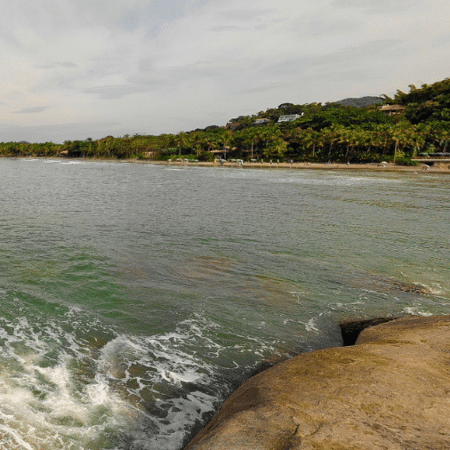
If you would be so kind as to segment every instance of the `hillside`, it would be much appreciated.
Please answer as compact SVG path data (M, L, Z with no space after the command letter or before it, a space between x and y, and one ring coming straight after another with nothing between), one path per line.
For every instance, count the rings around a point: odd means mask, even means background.
M381 97L371 96L363 96L365 97L355 98L346 98L342 100L340 100L334 103L336 103L345 106L350 106L359 108L364 107L380 104L384 102L384 101Z
M47 143L43 144L15 143L0 143L0 156L53 156L115 158L144 158L162 160L181 158L210 161L214 158L256 160L266 160L361 162L393 161L404 164L411 164L411 158L418 153L446 152L450 138L450 80L446 79L430 85L424 85L420 88L411 85L409 94L398 90L393 99L387 96L346 99L332 103L311 103L303 104L283 103L276 107L250 115L233 118L224 126L212 125L204 129L156 136L128 135L116 138L109 136L99 140L67 141L62 144ZM405 107L380 110L380 99L387 105L401 104Z

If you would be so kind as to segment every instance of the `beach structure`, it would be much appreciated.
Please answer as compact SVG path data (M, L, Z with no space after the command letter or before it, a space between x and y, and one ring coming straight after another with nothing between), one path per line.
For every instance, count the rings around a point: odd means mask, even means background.
M400 115L404 113L406 109L406 106L397 104L393 104L395 105L384 105L379 108L379 110L387 115L391 116L392 115Z
M242 125L238 122L230 122L232 121L228 122L225 128L234 131L240 128L241 126Z
M446 164L450 163L450 153L446 152L439 152L435 153L428 153L430 154L422 153L416 157L410 159L413 161L425 164L429 166L436 166L442 163Z
M208 151L211 151L209 152L214 154L216 158L227 160L227 152L234 151L236 150L236 147L224 146L223 145L222 149L212 149Z

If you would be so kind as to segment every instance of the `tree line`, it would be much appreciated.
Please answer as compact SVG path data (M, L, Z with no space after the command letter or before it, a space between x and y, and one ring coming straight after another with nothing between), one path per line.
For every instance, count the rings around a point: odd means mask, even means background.
M408 93L398 90L394 97L381 96L382 105L401 105L405 107L402 114L388 115L380 109L380 104L358 107L337 103L313 103L300 105L285 103L276 108L271 108L253 115L231 119L225 127L213 126L175 134L140 135L116 137L110 136L97 140L89 138L84 140L66 141L62 144L15 142L0 143L0 156L42 156L46 157L63 156L75 158L146 158L158 160L179 159L193 159L211 161L216 158L255 160L329 161L338 162L368 162L393 161L400 164L411 164L411 158L420 153L446 152L450 135L450 78L430 85L423 84L420 88L410 84ZM277 123L281 115L298 114L298 118L291 122ZM257 126L256 121L263 118L268 120Z

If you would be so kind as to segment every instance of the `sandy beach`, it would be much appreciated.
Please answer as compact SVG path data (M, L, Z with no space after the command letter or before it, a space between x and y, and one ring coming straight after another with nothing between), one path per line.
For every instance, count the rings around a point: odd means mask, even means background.
M221 168L266 169L277 169L324 170L352 170L386 172L424 173L445 174L450 174L450 160L438 162L431 166L421 163L417 166L404 166L391 163L386 164L372 163L351 164L339 163L326 163L306 162L286 163L266 162L262 163L258 162L244 162L240 164L236 162L227 162L222 164L217 162L161 161L146 159L123 159L101 158L68 158L54 157L50 159L97 161L148 164L160 165L181 166L214 167ZM31 156L22 157L18 156L13 158L26 159L48 159L48 157L29 157Z
M306 162L296 163L251 163L245 162L240 165L237 163L229 162L221 164L217 162L195 162L175 161L171 162L163 161L139 160L134 160L134 162L143 163L148 163L161 165L184 166L219 167L228 167L233 168L240 167L246 169L250 168L279 169L299 169L322 170L364 170L384 172L388 171L393 172L424 173L429 173L450 174L450 162L435 163L432 167L422 163L418 166L406 166L396 165L391 163L387 164L368 163L364 164L323 163L310 163Z

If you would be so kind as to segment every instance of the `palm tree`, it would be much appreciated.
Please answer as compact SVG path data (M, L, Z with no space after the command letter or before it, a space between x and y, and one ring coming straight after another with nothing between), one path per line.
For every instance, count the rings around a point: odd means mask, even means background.
M234 136L232 132L229 130L224 130L219 137L219 141L223 147L223 148L226 160L226 155L227 149L229 149L232 142Z
M271 141L264 151L265 156L269 157L273 157L282 158L286 152L287 150L287 142L283 139L279 137L277 137Z
M326 128L322 130L322 135L325 140L329 142L328 158L330 158L331 154L334 144L340 140L341 136L345 129L346 128L341 125L333 124L331 126Z
M250 146L251 156L252 160L254 157L255 145L262 139L264 138L264 134L262 129L260 128L248 128L247 135L247 149L249 145Z
M353 130L346 128L346 129L342 131L340 138L338 142L341 144L345 144L346 146L346 151L344 157L347 158L353 141Z
M430 130L429 131L432 135L434 139L438 144L441 148L443 145L442 151L447 152L448 142L450 139L450 128L447 124L440 121L433 121L430 126Z
M381 147L383 148L382 155L385 155L387 150L388 144L390 140L391 130L392 125L390 124L378 124L375 129L376 135L376 140L377 146Z
M284 140L288 142L295 150L296 147L298 153L300 154L300 149L304 150L304 139L307 131L299 127L298 127L289 132L285 132L284 135Z
M204 142L206 146L207 151L209 152L217 147L217 143L218 145L217 139L215 135L207 134L204 138Z
M176 146L178 149L178 154L181 155L181 150L186 144L188 137L187 133L183 132L179 132L175 137L174 142Z
M319 144L320 140L320 133L316 131L311 128L309 128L305 130L305 134L303 136L303 144L307 147L305 148L309 149L312 147L312 156L315 157L316 147Z
M414 126L405 120L402 120L394 125L391 129L391 138L394 143L394 163L396 162L396 158L399 150L403 150L408 146L414 146L415 140L415 131Z

